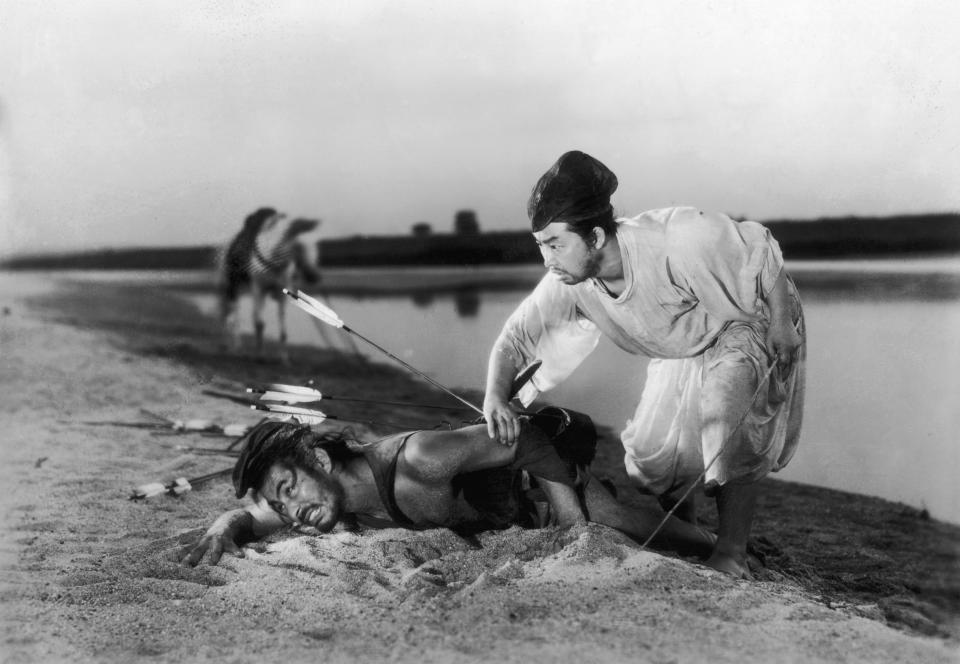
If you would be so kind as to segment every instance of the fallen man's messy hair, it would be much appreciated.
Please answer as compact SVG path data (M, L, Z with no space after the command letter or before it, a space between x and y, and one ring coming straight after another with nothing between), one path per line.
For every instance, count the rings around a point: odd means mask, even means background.
M329 455L333 464L337 466L360 454L359 447L363 444L355 436L351 428L321 433L314 432L309 426L297 423L266 420L256 425L239 441L242 445L241 452L231 475L237 498L242 498L250 489L259 487L268 469L275 463L284 462L300 467L313 468L316 464L314 449L321 448Z

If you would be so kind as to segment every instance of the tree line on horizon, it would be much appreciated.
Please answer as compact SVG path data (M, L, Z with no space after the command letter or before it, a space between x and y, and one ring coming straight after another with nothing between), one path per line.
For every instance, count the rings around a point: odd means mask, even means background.
M960 253L960 213L936 213L871 217L827 217L810 220L779 219L760 222L772 231L788 259L842 258L939 255ZM455 214L453 233L434 233L430 224L422 222L413 225L409 235L360 235L319 240L318 247L321 265L327 266L349 266L515 264L540 262L540 254L528 231L481 231L474 211L461 209ZM0 264L7 269L155 269L185 270L212 268L219 247L206 245L187 247L149 247L106 249L64 253L31 254L11 257Z

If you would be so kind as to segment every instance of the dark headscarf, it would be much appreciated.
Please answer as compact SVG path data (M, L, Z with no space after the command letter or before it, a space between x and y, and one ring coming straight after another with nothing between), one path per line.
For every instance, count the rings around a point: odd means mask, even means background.
M583 152L571 151L562 155L556 162L539 180L534 188L528 201L527 210L534 232L539 231L551 223L558 222L574 223L613 213L610 198L618 186L617 177L604 164Z

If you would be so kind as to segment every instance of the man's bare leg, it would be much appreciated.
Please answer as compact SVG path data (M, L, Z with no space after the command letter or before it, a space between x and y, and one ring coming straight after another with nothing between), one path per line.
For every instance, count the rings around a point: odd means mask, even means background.
M657 499L664 512L668 512L674 508L673 515L680 519L693 525L697 525L697 507L696 492L693 492L681 503L674 494L661 494ZM682 495L682 490L675 493Z
M744 429L751 424L743 420L753 407L762 368L757 366L751 355L745 349L752 345L752 337L744 327L736 327L725 333L710 352L715 357L705 360L701 398L702 446L705 464L709 458L716 461L716 473L722 483L717 490L716 497L718 516L718 541L715 551L707 561L707 565L738 578L752 578L747 563L747 543L756 506L758 488L755 482L730 481L737 470L745 470L753 448L759 445L750 443ZM761 459L755 458L750 463L759 463Z
M617 529L641 543L645 542L663 520L664 515L655 510L633 509L621 504L594 478L588 484L585 490L585 499L589 520ZM652 542L655 548L673 550L683 555L691 555L706 558L713 549L717 538L711 533L671 515Z
M709 566L738 578L752 579L747 562L747 544L759 490L757 483L745 483L743 484L727 484L718 488L716 498L719 519L718 538L714 551L706 563Z
M555 524L562 527L568 527L585 524L587 519L582 510L575 490L567 485L537 477L538 485L542 488L548 499Z

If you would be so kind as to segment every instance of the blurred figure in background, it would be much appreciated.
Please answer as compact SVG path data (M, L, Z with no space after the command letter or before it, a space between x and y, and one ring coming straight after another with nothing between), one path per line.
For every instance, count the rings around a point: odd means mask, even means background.
M268 206L257 210L247 217L241 230L219 255L217 271L220 316L228 338L228 345L234 351L240 348L240 336L237 318L237 304L240 296L249 289L253 299L253 323L255 338L255 353L262 353L264 324L263 307L268 295L277 302L281 360L287 361L286 344L285 303L282 293L282 288L295 289L302 283L319 283L320 275L313 250L299 237L316 229L321 221L299 218L288 220L285 215Z

